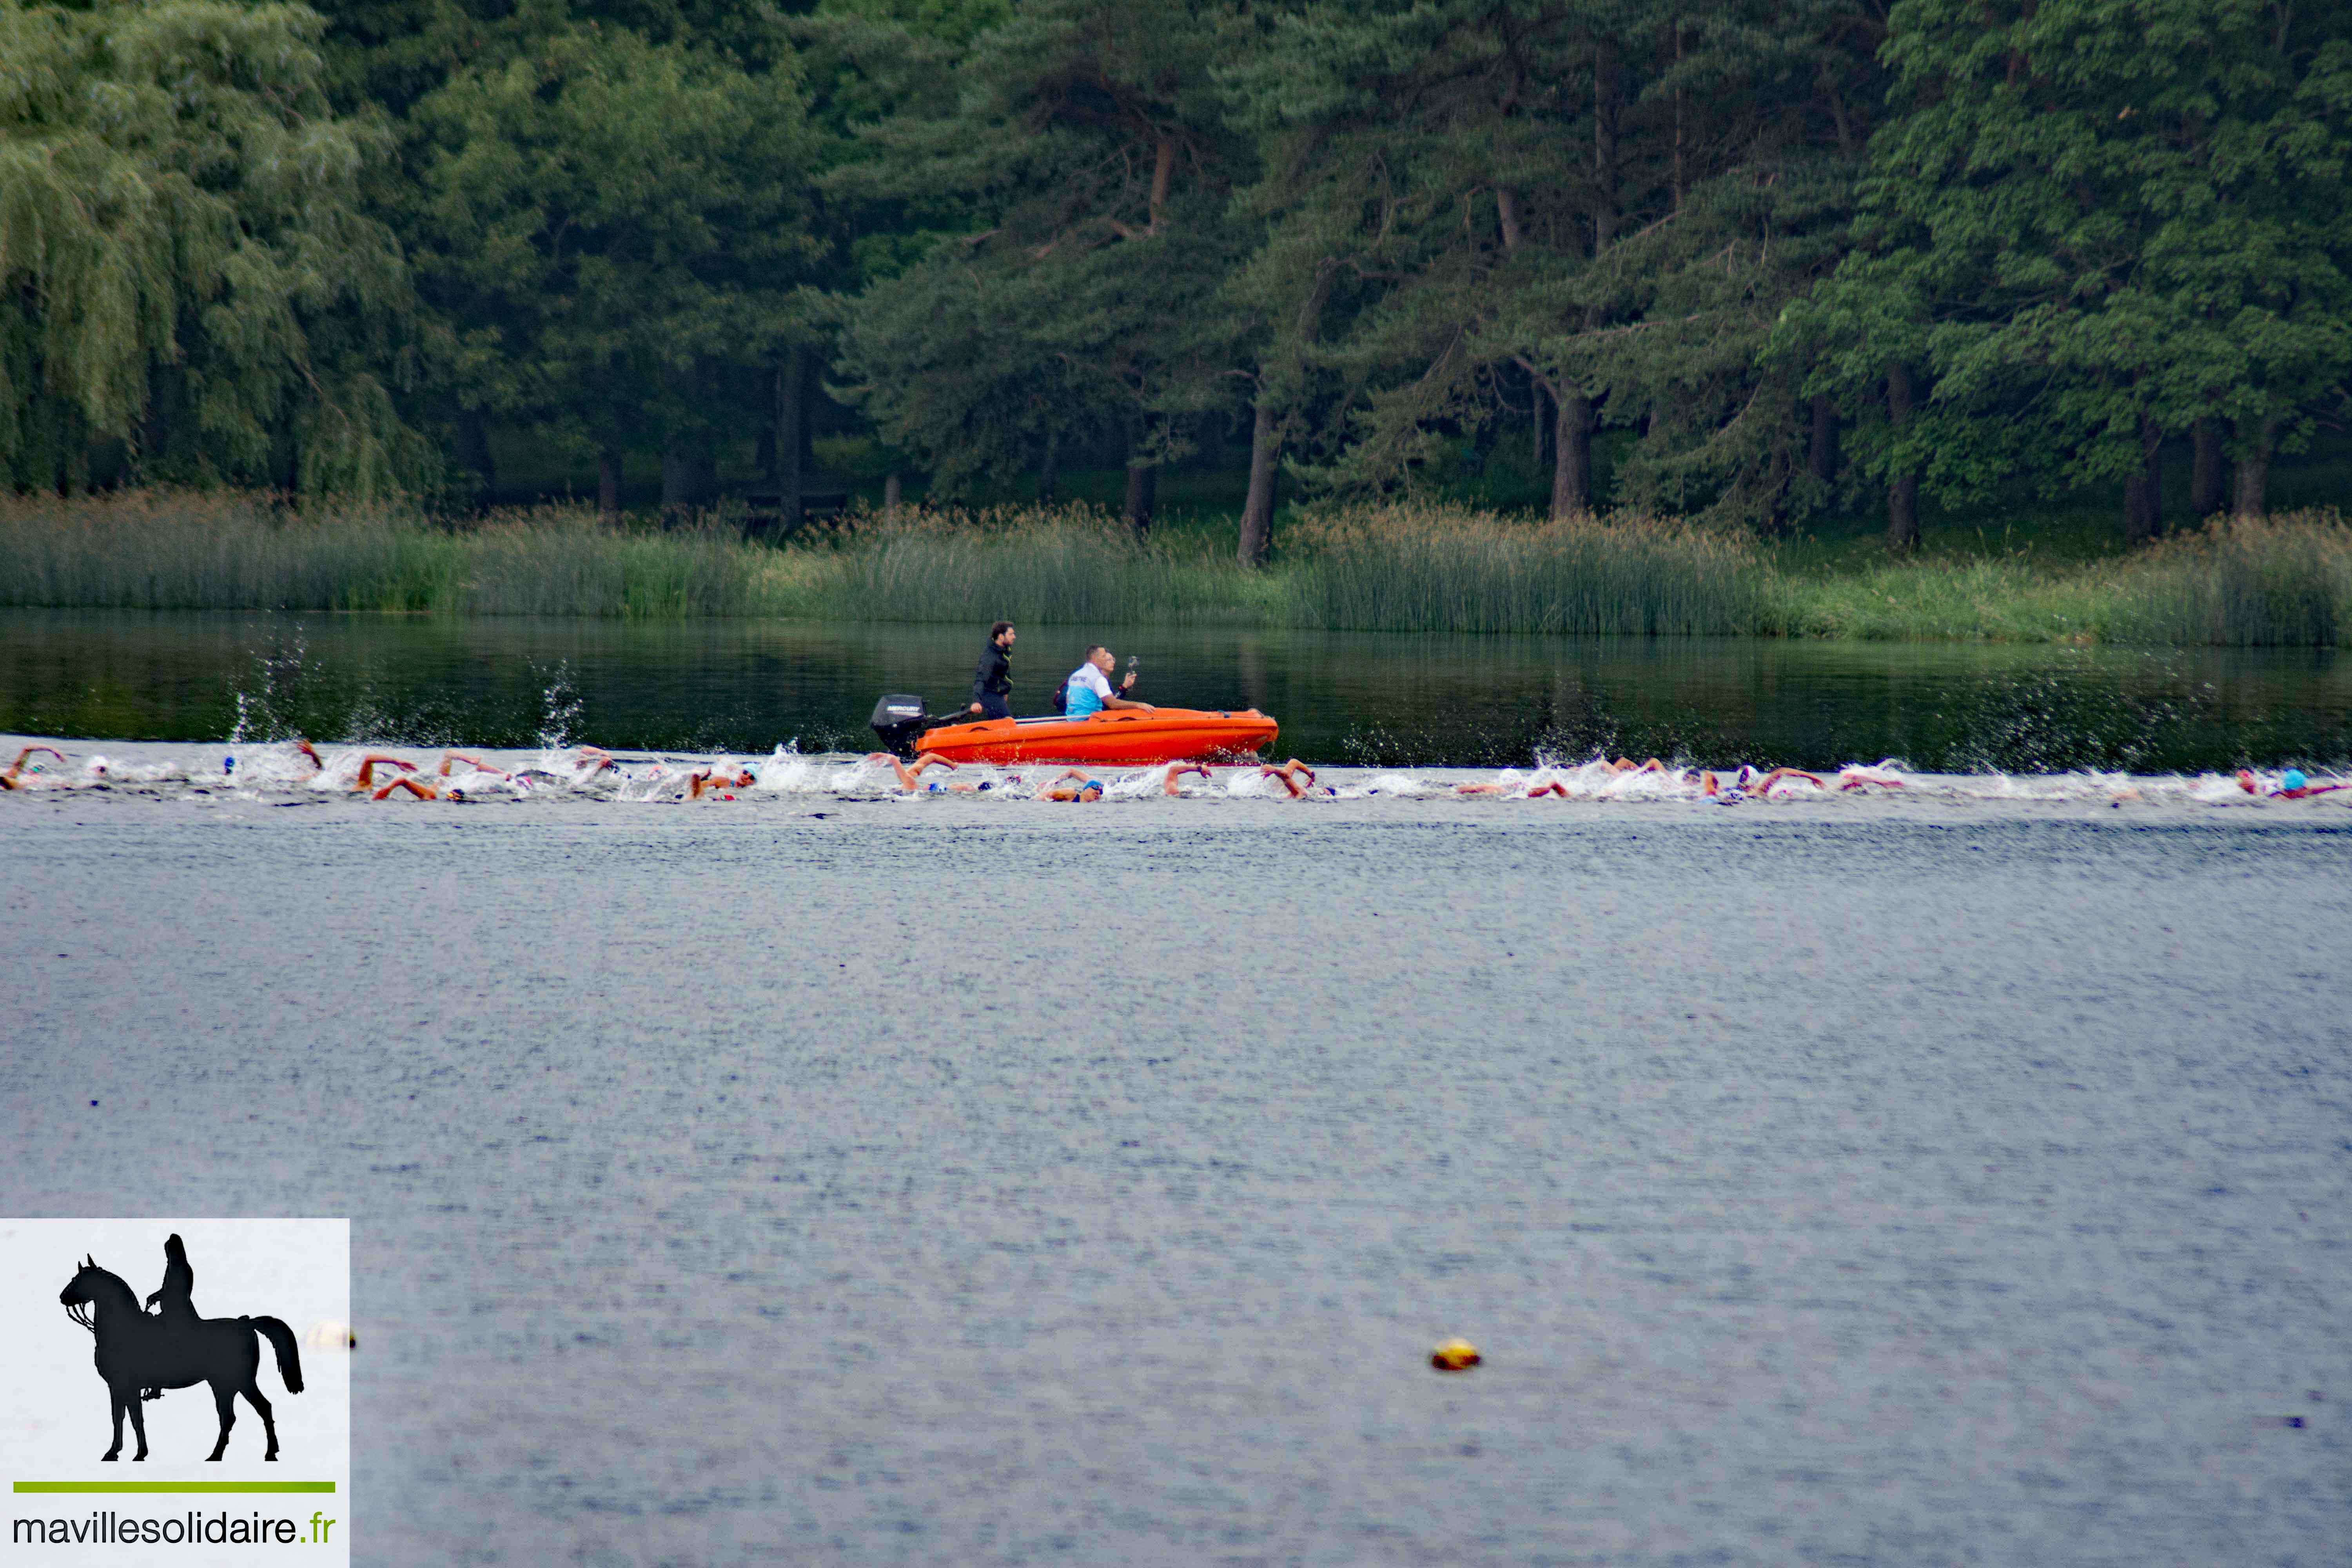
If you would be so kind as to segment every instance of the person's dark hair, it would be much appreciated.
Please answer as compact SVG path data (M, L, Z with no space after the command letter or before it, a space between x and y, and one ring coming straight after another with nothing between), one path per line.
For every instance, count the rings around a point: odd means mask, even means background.
M1014 624L1009 621L1000 620L992 624L989 639L992 641L999 639L1005 632L1014 629Z
M1086 650L1086 657L1090 659L1094 653L1105 651L1104 645L1096 644L1088 645Z

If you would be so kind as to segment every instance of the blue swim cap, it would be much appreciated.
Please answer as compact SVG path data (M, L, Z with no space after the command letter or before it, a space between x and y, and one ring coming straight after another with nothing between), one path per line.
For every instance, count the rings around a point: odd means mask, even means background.
M2290 768L2283 774L2280 786L2282 790L2294 790L2306 787L2307 784L2306 776L2302 771Z
M1104 793L1104 786L1099 781L1088 780L1080 787L1082 791L1086 789L1092 789L1099 793Z

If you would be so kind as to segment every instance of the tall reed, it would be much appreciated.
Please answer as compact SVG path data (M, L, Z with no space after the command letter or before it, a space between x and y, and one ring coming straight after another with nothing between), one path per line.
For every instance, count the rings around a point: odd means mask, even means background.
M849 618L918 621L987 621L999 617L1040 623L1261 625L1282 620L1283 576L1255 574L1177 546L1139 541L1119 521L1076 506L1054 510L997 510L977 513L912 513L894 524L869 523L842 556L834 604Z
M2102 634L2117 641L2234 646L2333 647L2352 624L2352 527L2333 510L2299 512L2265 520L2224 520L2163 542L2116 569Z
M1325 512L1294 533L1293 543L1309 555L1315 569L1299 583L1293 612L1297 625L1367 630L1554 633L1626 636L1744 634L1758 631L1768 615L1767 566L1755 547L1740 540L1675 522L1632 516L1534 522L1454 507L1401 503Z
M0 603L31 605L174 609L344 610L669 617L759 613L765 555L712 526L645 534L607 527L584 510L550 508L502 514L456 530L382 507L325 503L297 510L263 498L234 494L133 492L69 500L43 496L0 498Z
M478 615L567 615L657 619L742 616L772 610L760 581L764 552L747 546L734 531L709 524L658 533L634 533L593 523L578 514L542 513L488 522L462 537L465 575L450 607Z
M446 538L383 511L358 507L304 520L260 498L228 493L133 492L68 500L41 495L0 499L0 598L10 604L165 609L250 607L424 609L446 601L457 563Z
M1861 568L1787 571L1768 546L1672 521L1632 516L1544 522L1417 503L1321 507L1286 530L1281 564L1247 571L1200 535L1139 541L1110 517L1079 508L866 517L840 534L772 549L716 522L669 530L607 525L585 509L541 508L448 525L382 505L305 504L227 493L130 492L93 498L0 497L0 605L169 609L271 608L663 618L757 615L870 620L1260 626L1410 632L1535 632L1630 636L1748 634L1835 637L2325 646L2352 628L2352 529L2332 511L2217 523L2126 557L2057 569L2013 558L1877 561Z

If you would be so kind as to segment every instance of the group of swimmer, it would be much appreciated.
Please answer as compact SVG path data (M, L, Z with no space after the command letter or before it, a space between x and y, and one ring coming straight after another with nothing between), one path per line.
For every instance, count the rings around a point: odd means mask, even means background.
M1182 796L1204 792L1291 800L1433 793L1465 799L1676 798L1724 805L1857 793L1949 790L1882 767L1850 766L1829 774L1789 767L1703 770L1621 757L1442 785L1390 774L1331 784L1304 762L1216 763L1185 761L1123 773L1081 768L987 767L926 754L910 762L880 751L818 783L807 770L838 764L782 752L756 765L730 760L620 759L597 746L583 745L543 753L530 765L508 769L465 752L445 749L435 762L415 761L385 750L362 750L329 759L307 740L297 739L222 760L222 773L254 788L288 787L343 792L375 802L410 799L457 804L525 797L541 789L623 799L726 802L760 786L768 769L767 792L801 794L813 787L843 796L869 793L877 782L895 795L990 795L1064 804L1093 804L1112 796ZM74 773L70 759L52 745L25 744L0 776L0 792L202 782L172 763L137 767L92 756ZM2216 793L2297 802L2352 788L2352 782L2317 782L2292 767L2273 776L2246 769L2185 786L2208 804L2219 803ZM2118 783L2104 786L2111 804L2147 799L2152 784Z
M994 790L1015 794L1024 781L1017 773L1008 781L922 783L922 774L932 767L956 772L958 763L935 755L924 755L908 764L889 752L874 752L865 759L869 765L885 765L892 771L903 794L941 792L973 794ZM1088 804L1103 799L1108 786L1085 770L1070 767L1058 776L1034 786L1034 798L1054 802ZM1182 795L1180 780L1195 774L1206 781L1214 778L1211 766L1197 762L1165 764L1159 776L1160 792L1170 797ZM1257 764L1258 774L1283 782L1294 799L1304 794L1295 778L1302 773L1311 784L1314 772L1295 759L1279 766Z
M1698 789L1701 797L1729 805L1748 798L1769 799L1784 784L1800 782L1817 792L1907 788L1906 780L1884 769L1851 765L1830 779L1788 766L1764 771L1744 765L1727 778L1714 772L1673 768L1655 757L1640 763L1622 757L1596 764L1612 776L1629 773L1662 775L1665 781ZM923 775L933 768L956 771L955 762L931 754L909 763L886 752L866 756L867 764L890 769L902 793L975 793L1018 788L1019 777L1004 782L924 782ZM1281 763L1246 763L1233 771L1280 786L1289 799L1339 795L1337 786L1318 784L1315 770L1295 757ZM1512 778L1455 784L1453 793L1459 796L1522 799L1574 798L1577 794L1558 777L1541 774L1530 781ZM1125 793L1183 795L1181 781L1191 775L1213 783L1215 769L1202 763L1177 763L1131 776L1139 786ZM1034 788L1037 799L1089 803L1103 798L1109 787L1086 771L1074 768Z
M507 772L465 753L444 751L436 776L420 776L418 765L390 754L372 752L362 758L352 789L382 802L399 791L419 799L465 803L468 798L465 786L439 782L449 779L456 765L462 763L475 775L488 775L520 795L545 784L581 786L609 772L626 779L627 772L607 751L593 746L576 747L562 773L542 766ZM686 787L687 798L699 801L707 793L730 800L735 797L727 791L751 787L758 781L751 768L715 763L675 775ZM373 770L382 765L402 770L379 787L373 784ZM317 756L305 742L296 743L316 763ZM656 777L670 777L665 764L656 763Z
M1728 805L1748 798L1769 799L1775 789L1788 781L1801 781L1818 792L1831 787L1818 775L1790 767L1778 767L1767 773L1743 764L1727 784L1717 772L1673 768L1654 756L1639 764L1623 756L1598 764L1612 776L1629 773L1663 775L1674 784L1697 787L1702 796ZM1454 786L1459 795L1502 795L1518 798L1572 798L1574 793L1559 778L1541 778L1528 783L1469 783ZM1840 772L1834 786L1841 790L1906 788L1906 781L1884 770L1853 766Z

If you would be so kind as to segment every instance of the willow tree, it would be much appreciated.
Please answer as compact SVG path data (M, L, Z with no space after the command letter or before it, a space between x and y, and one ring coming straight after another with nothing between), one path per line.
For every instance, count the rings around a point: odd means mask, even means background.
M13 486L72 486L96 478L217 479L307 490L383 491L423 478L430 453L395 415L390 383L412 367L407 278L393 234L362 210L362 174L384 150L380 135L331 111L323 91L319 16L299 5L115 0L74 9L0 3L0 287L11 302L0 314L0 471Z

